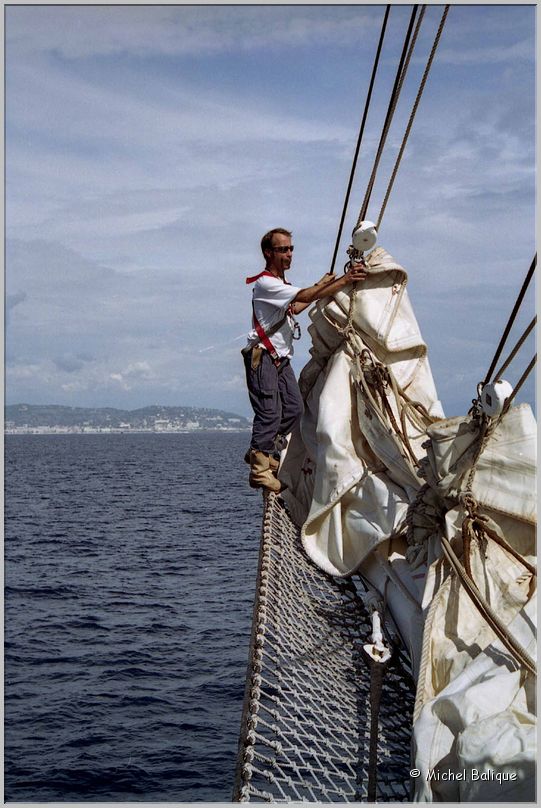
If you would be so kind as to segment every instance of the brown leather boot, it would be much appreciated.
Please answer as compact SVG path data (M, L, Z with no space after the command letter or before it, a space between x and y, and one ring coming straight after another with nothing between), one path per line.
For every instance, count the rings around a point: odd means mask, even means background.
M270 459L268 455L258 450L250 449L250 468L249 483L252 488L264 487L278 494L282 490L282 486L280 482L275 476L270 468Z
M272 472L276 474L279 468L280 460L276 458L272 455L269 455L269 466ZM245 462L250 465L251 461L250 460L250 455L251 449L248 449L244 457Z

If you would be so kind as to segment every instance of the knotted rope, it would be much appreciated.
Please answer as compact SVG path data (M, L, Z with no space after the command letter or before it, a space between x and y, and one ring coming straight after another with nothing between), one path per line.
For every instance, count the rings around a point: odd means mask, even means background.
M507 627L500 619L483 596L476 585L471 576L460 562L447 538L442 534L441 542L445 557L459 579L468 595L480 614L514 658L519 666L529 671L532 675L536 676L536 666L534 661L522 646L510 633Z
M323 312L326 319L344 339L347 343L357 371L357 378L364 394L374 410L380 413L382 419L386 419L397 438L402 442L413 469L419 466L417 457L412 447L408 434L407 421L421 434L425 432L427 427L439 419L430 416L425 406L410 398L398 383L390 368L379 361L367 346L358 347L359 335L354 324L354 319L358 285L354 284L351 291L346 324L341 326ZM389 401L391 391L398 409L399 424Z
M461 526L462 548L462 564L442 528L440 537L444 556L480 615L512 655L519 666L536 676L536 664L523 647L512 635L482 594L474 578L471 561L472 549L474 543L482 550L490 539L500 546L521 564L533 576L537 575L536 567L528 561L506 541L497 525L480 511L478 503L472 493L473 482L479 461L499 422L483 416L480 420L476 451L464 486L455 503L464 507L465 513ZM420 490L408 513L408 541L414 554L418 552L417 543L414 539L414 513L430 490L430 486L426 484ZM424 538L429 538L427 533Z

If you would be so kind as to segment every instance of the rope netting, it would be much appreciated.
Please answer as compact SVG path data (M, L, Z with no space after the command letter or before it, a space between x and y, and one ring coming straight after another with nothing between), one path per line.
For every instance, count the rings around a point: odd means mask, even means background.
M292 521L282 501L275 494L266 494L253 620L234 795L234 801L284 802L297 801L324 802L358 802L367 800L371 717L370 670L362 645L370 641L371 619L352 579L336 579L323 572L310 561L302 548L299 529ZM379 708L379 728L377 744L377 801L409 802L411 726L415 692L406 658L395 650L384 677Z

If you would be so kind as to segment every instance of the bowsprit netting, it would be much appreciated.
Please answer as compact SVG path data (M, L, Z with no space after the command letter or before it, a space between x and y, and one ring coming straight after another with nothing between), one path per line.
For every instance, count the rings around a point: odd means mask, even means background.
M287 802L292 801L336 802L366 801L369 763L370 727L370 671L361 646L370 640L371 620L352 580L334 579L315 566L303 552L299 533L280 498L265 493L265 507L251 640L234 796L235 801ZM404 658L396 652L384 678L380 705L377 756L377 798L381 801L409 801L410 747L414 689Z

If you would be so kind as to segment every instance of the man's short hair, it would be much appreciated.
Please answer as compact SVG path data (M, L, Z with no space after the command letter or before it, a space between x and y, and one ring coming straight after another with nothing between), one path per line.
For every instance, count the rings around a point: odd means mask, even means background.
M265 256L265 251L272 249L272 242L274 234L281 234L289 237L290 238L292 237L292 233L283 228L274 228L268 232L262 237L261 242L261 247L263 255Z

